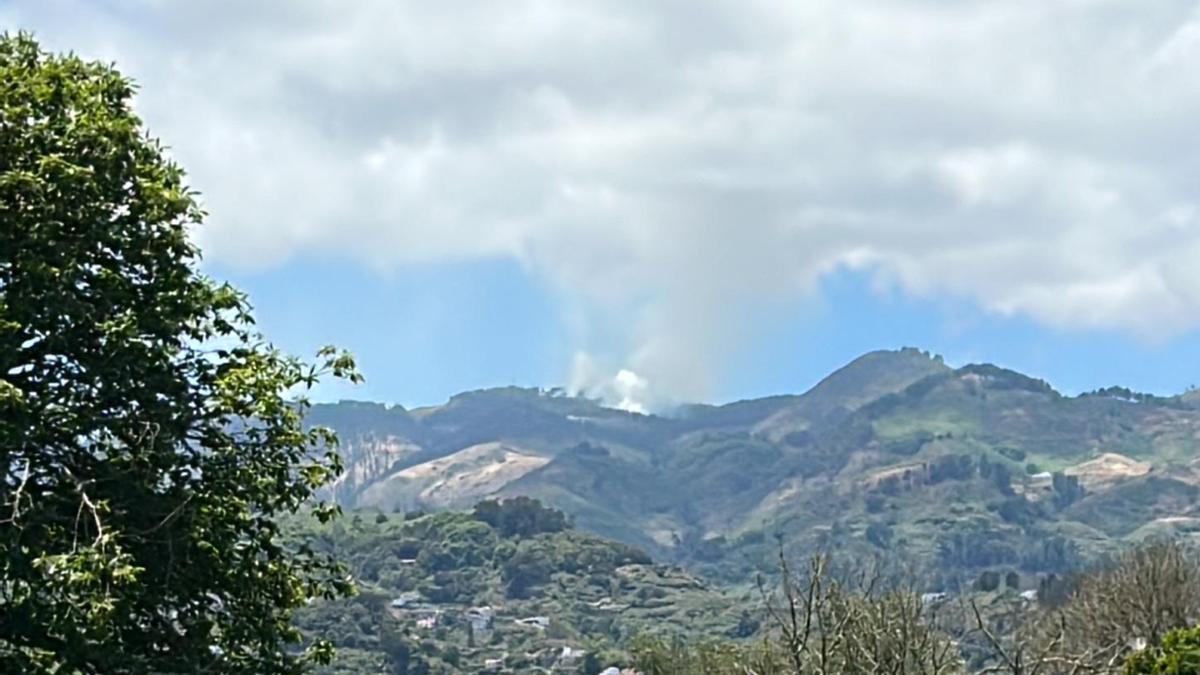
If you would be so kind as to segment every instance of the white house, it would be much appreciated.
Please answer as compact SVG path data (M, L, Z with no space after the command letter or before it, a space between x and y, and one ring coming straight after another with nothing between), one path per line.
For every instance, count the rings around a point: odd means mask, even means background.
M494 609L488 605L481 607L472 607L466 611L465 617L470 624L473 631L477 633L489 630L492 626L495 614Z
M559 656L559 664L565 667L572 667L580 659L584 656L586 652L580 649L576 649L569 646L563 646Z
M391 601L390 606L397 609L404 608L420 600L421 598L420 593L413 591L402 593Z
M516 620L516 623L525 626L533 627L543 631L549 626L550 618L545 616L535 616Z

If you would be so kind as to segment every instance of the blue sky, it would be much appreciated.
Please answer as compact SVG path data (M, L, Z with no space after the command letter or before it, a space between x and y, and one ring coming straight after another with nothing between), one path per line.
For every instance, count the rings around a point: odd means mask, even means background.
M1193 0L1009 0L999 3L910 0L711 0L575 0L441 0L214 0L198 3L133 0L0 0L0 28L33 30L46 47L115 63L139 84L137 111L185 168L210 215L196 234L210 271L249 290L265 330L290 351L307 352L330 341L357 353L369 382L359 390L324 389L321 397L354 396L414 405L440 402L457 391L489 385L561 385L632 408L800 391L865 350L912 345L943 354L952 364L987 360L1035 375L1070 393L1113 384L1172 394L1200 380L1200 153L1193 152L1200 113L1200 6Z
M333 344L353 351L367 381L361 386L324 387L317 398L362 398L412 406L439 403L466 389L514 384L525 386L553 386L564 381L571 348L554 299L510 261L496 260L454 264L412 265L385 274L350 264L306 259L261 273L229 273L218 268L207 271L231 281L250 294L261 330L280 346L296 354L310 354L322 345Z
M501 260L443 265L415 265L384 274L357 266L305 259L262 273L233 273L218 268L208 270L234 282L251 294L262 329L283 347L300 354L331 343L353 350L368 380L361 386L327 386L318 393L320 399L358 398L412 406L436 404L463 390L511 384L548 387L565 384L573 345L571 332L562 320L561 301L513 262ZM1193 332L1154 345L1117 331L1074 331L1047 328L1027 319L991 316L963 302L923 301L872 289L862 276L843 272L824 281L819 297L775 307L761 317L752 337L728 354L710 401L728 401L780 393L799 393L858 355L871 350L916 346L943 355L951 365L990 361L1047 380L1062 391L1073 394L1115 384L1161 394L1177 393L1200 381L1200 335Z

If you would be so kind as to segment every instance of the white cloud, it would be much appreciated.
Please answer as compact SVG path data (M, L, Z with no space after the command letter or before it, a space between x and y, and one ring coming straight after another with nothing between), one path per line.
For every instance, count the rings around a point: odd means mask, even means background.
M1200 320L1199 154L1191 151L1200 107L1200 11L1191 0L1013 0L1005 3L908 1L716 2L395 2L391 0L181 3L128 0L107 3L19 0L0 8L3 26L34 28L49 46L116 61L144 85L139 104L154 131L172 145L213 214L200 236L209 259L252 268L307 253L344 256L383 268L418 261L510 256L554 284L575 302L581 348L612 364L596 381L626 369L667 396L703 396L715 361L742 337L742 324L757 306L814 291L823 273L848 265L915 295L965 297L991 312L1025 315L1057 328L1122 330L1155 340L1195 328Z

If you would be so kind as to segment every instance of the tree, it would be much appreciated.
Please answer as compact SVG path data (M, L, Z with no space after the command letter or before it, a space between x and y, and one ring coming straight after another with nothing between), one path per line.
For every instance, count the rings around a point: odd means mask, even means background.
M518 548L513 556L501 564L501 575L506 584L506 592L509 598L525 598L532 588L549 581L555 570L554 552L534 543L527 542Z
M1017 675L1048 675L1060 673L1120 673L1124 662L1127 673L1196 673L1200 670L1183 668L1195 662L1198 640L1184 630L1200 616L1200 566L1180 542L1154 541L1116 555L1107 565L1078 578L1061 605L1044 613L1006 637L988 626L978 609L974 607L977 630L988 644L994 665L984 671Z
M1168 633L1193 625L1200 615L1200 565L1188 549L1176 541L1153 541L1136 548L1119 554L1105 567L1082 578L1051 623L1061 627L1056 655L1093 667L1120 662L1121 657L1135 645L1140 644L1157 647Z
M1126 675L1193 675L1200 672L1200 628L1175 630L1164 637L1161 647L1142 650L1131 655L1127 660L1124 671Z
M942 630L936 607L928 607L910 587L887 585L877 571L867 570L840 578L830 572L830 560L822 556L812 557L804 573L798 573L789 565L781 547L779 561L781 577L778 591L769 591L760 579L759 585L769 621L777 632L775 652L786 655L787 666L775 672L799 675L835 673L860 674L891 673L897 675L946 675L962 672L961 660L949 636Z
M494 528L504 537L530 537L538 534L559 532L570 527L565 514L559 510L543 506L539 500L523 496L501 500L490 499L479 502L474 508L474 517Z
M742 639L747 638L757 633L761 625L761 621L752 616L748 610L743 609L739 617L738 623L732 632L732 637Z
M334 597L352 590L341 566L306 548L288 550L280 541L276 516L300 510L340 469L330 431L304 426L305 391L327 375L359 380L350 357L325 348L314 366L279 352L256 332L245 295L198 272L199 253L187 235L204 217L180 170L145 132L131 108L134 86L111 66L45 53L28 35L0 36L0 432L0 673L294 673L330 654L321 644L299 649L289 614L314 596ZM337 509L318 504L315 515L328 519Z
M1060 472L1052 474L1053 502L1059 508L1066 508L1083 497L1086 491L1080 483L1078 476L1068 476Z
M983 592L991 592L996 591L999 587L1001 580L999 572L992 570L985 570L977 577L973 586L976 591Z
M785 675L791 672L784 657L773 642L744 646L735 643L719 642L701 642L690 644L680 639L658 636L642 635L635 638L631 650L636 671L650 675L744 675L751 672L760 675Z
M888 549L891 543L893 532L892 528L886 524L882 523L872 523L867 528L865 532L866 539L875 546L881 549Z
M701 642L690 645L678 639L644 635L635 640L631 651L636 669L649 675L747 675L828 675L835 673L850 675L950 675L962 672L963 664L950 635L943 630L937 608L926 604L910 587L885 583L879 575L871 571L841 577L831 573L829 560L822 556L812 557L804 571L798 573L789 565L781 543L779 559L780 578L777 588L759 580L766 619L761 640L749 643L727 642Z
M583 675L599 675L603 670L603 664L594 649L586 653L583 659L580 670Z

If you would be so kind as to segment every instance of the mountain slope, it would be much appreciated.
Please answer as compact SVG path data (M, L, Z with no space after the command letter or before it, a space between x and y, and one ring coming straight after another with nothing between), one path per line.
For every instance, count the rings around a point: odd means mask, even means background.
M905 349L865 354L803 393L722 405L689 405L668 416L641 415L608 409L594 401L535 390L508 388L466 393L441 406L410 411L354 402L316 407L314 419L341 431L349 472L334 496L347 506L367 506L383 511L460 507L486 496L532 495L572 515L578 526L689 564L733 576L754 568L768 555L776 533L797 546L839 548L858 554L901 553L914 564L962 577L995 567L1038 573L1060 569L1075 557L1101 552L1123 539L1188 523L1200 515L1190 499L1200 483L1193 463L1200 445L1200 414L1193 397L1159 398L1116 389L1065 398L1045 382L988 364L952 369L924 351Z
M846 415L860 407L883 396L901 391L916 382L930 376L944 374L951 371L940 358L912 348L905 348L898 351L874 351L859 357L825 378L802 396L798 397L789 405L755 425L754 430L777 440L789 433L803 432L815 426L835 424Z
M466 508L484 497L494 494L510 483L550 462L550 458L526 451L498 442L490 442L472 446L437 459L395 471L365 489L359 497L356 505L360 507L382 507L415 510L422 508Z
M726 636L740 624L735 600L677 568L656 564L642 551L570 528L562 517L527 499L500 504L481 504L473 512L449 511L417 516L357 515L322 526L300 517L284 524L289 543L339 557L359 584L359 593L353 598L310 604L298 612L295 623L307 637L331 640L338 648L337 660L322 673L428 672L447 673L494 671L487 663L504 663L507 672L576 672L576 657L590 650L611 664L632 637L650 630Z

